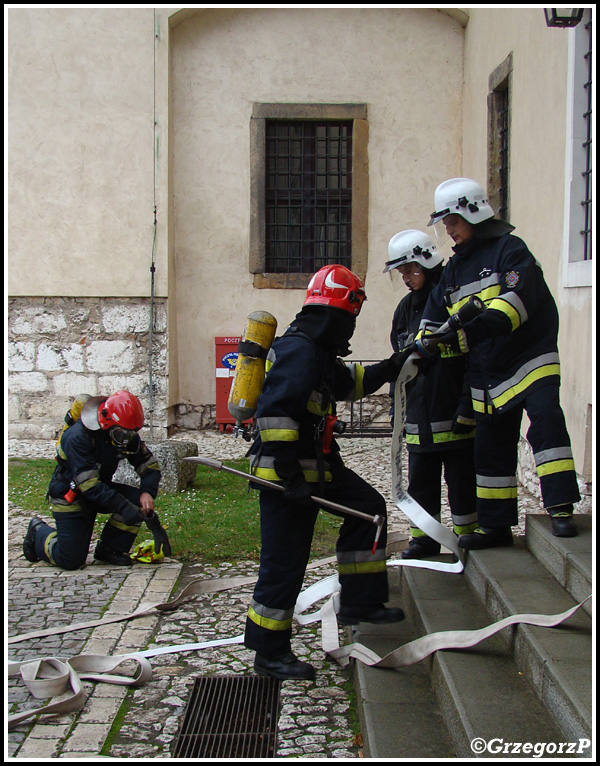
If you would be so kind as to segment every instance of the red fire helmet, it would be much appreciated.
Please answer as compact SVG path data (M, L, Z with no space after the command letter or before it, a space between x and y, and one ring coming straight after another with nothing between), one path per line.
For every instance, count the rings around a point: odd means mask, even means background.
M343 310L357 316L360 312L363 303L366 299L363 282L357 276L344 266L336 264L323 267L313 275L308 286L304 305L322 305Z
M91 430L106 430L114 426L118 426L128 431L136 431L143 427L144 423L143 407L139 399L128 391L120 390L108 397L94 397L87 402L82 411L81 418L84 425Z

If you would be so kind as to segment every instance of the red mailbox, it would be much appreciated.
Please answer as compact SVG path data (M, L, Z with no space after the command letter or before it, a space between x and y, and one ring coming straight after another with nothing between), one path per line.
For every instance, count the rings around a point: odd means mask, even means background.
M215 337L216 387L216 421L221 431L227 430L227 426L235 424L235 419L230 414L227 406L234 375L238 353L237 349L241 336L226 336L224 337Z

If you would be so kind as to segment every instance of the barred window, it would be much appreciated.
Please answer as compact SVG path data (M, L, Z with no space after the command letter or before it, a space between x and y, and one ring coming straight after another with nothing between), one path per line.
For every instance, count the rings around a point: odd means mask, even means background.
M339 263L351 268L352 260L352 121L290 121L266 120L266 271L270 273L311 273L328 264Z
M254 104L250 127L251 175L251 200L249 269L258 288L305 288L311 275L324 265L340 263L364 278L367 268L368 200L367 109L365 104Z
M569 89L570 106L567 132L566 215L565 224L567 235L567 254L564 273L566 286L591 285L591 273L593 254L592 229L593 145L592 119L593 101L592 94L593 76L592 19L591 9L585 9L582 20L574 29L570 30L569 65L570 76Z
M488 196L491 204L498 218L505 221L509 220L509 179L510 159L509 146L510 132L510 89L512 74L512 53L505 60L491 75L489 79L488 112Z
M583 208L583 228L581 232L583 239L583 260L592 260L592 254L592 75L593 71L592 32L592 22L591 11L587 11L584 16L582 39L582 52L584 63L584 77L583 88L585 96L584 101L585 106L582 117L585 126L582 147L584 154L584 166L581 173L583 182L583 198L581 204Z

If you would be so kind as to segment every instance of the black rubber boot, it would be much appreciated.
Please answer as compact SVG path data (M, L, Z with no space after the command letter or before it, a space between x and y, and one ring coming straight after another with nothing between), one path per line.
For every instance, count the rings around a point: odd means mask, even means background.
M403 550L401 555L403 559L421 559L431 557L439 554L442 546L430 537L423 537L421 538L412 538L407 549Z
M100 540L97 543L94 554L94 559L104 562L120 566L132 566L133 562L131 558L127 553L116 551Z
M404 619L405 615L402 609L394 607L386 607L382 604L377 604L373 605L349 606L342 606L338 615L338 622L342 625L353 625L361 622L365 622L373 624L385 624L398 622Z
M254 670L258 675L269 676L282 680L313 680L316 674L313 666L308 663L301 661L290 651L271 657L266 657L257 653L254 662Z
M487 528L478 527L474 532L469 534L460 536L458 543L459 547L468 550L478 550L496 547L509 547L513 545L513 539L510 527L496 528L491 529Z
M40 525L45 523L40 517L33 517L29 523L28 529L23 541L23 553L26 559L31 562L36 562L40 560L35 551L36 530Z
M577 527L574 522L572 513L559 513L551 515L552 531L553 535L559 537L575 537L578 533Z

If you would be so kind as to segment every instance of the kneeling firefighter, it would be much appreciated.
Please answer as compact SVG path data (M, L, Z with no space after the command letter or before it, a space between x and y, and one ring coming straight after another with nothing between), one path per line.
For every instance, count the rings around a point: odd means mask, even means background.
M118 391L108 397L83 397L83 406L77 401L66 417L66 426L61 433L57 445L57 465L49 485L47 498L51 504L56 530L36 516L31 520L23 545L24 556L30 561L42 560L67 570L77 569L85 564L97 512L110 515L94 551L94 559L112 564L130 566L132 562L129 552L144 520L153 534L155 549L169 556L171 551L167 535L154 510L161 474L158 462L138 434L144 423L144 414L140 400L128 391ZM122 458L126 458L140 476L140 487L135 487L113 482L112 478Z
M310 498L315 495L372 515L386 516L386 500L362 478L344 466L334 435L336 428L335 402L357 400L396 379L411 350L393 354L389 359L367 367L346 363L339 357L349 355L349 345L361 307L366 297L361 279L341 265L329 265L318 271L310 281L304 305L283 336L276 339L269 353L266 378L257 404L256 421L259 433L251 448L251 472L257 477L281 483L284 493L259 485L262 547L258 578L246 623L245 646L256 651L255 672L280 678L312 679L315 674L313 666L298 659L290 649L292 618L308 562L314 527L319 508ZM385 529L372 552L374 528L368 521L352 516L344 516L336 548L341 594L340 623L346 625L360 622L385 623L402 620L403 610L383 606L389 597L385 554L386 538Z

